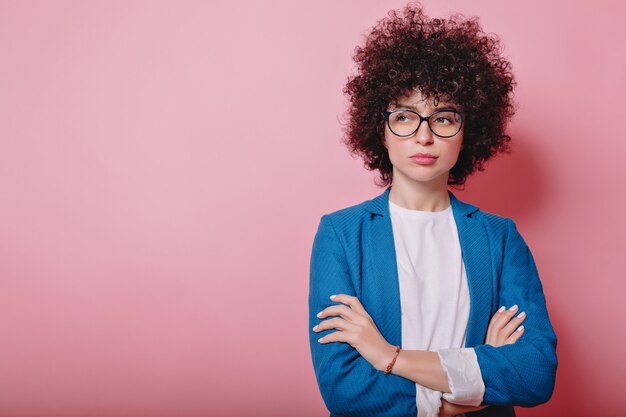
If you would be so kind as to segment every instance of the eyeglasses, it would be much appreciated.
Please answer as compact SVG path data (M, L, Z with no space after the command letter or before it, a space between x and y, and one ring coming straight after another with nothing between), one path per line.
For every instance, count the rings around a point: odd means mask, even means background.
M456 111L450 110L442 110L436 111L426 118L413 111L404 109L397 109L390 111L384 111L383 114L392 133L397 136L404 137L412 136L418 130L421 125L422 121L426 121L432 133L441 138L449 138L456 135L462 128L464 118L462 114Z

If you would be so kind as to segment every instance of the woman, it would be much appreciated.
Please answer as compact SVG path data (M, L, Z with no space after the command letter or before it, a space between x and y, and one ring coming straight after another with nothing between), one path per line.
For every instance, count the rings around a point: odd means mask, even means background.
M514 113L511 97L514 84L510 63L501 57L497 39L484 33L475 18L428 19L419 5L410 4L400 12L393 11L373 28L364 45L355 51L358 74L350 79L344 91L351 101L345 141L353 152L363 157L367 168L378 171L385 192L371 200L322 216L312 249L309 300L310 347L317 380L324 400L332 416L409 416L452 415L470 412L483 416L514 416L513 405L532 406L546 402L552 395L557 364L556 341L533 257L512 220L483 211L456 198L447 185L460 185L494 155L508 150L509 136L505 134L506 123Z

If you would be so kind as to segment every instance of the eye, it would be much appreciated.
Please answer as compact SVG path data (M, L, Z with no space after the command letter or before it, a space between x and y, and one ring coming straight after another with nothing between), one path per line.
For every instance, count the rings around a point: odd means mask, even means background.
M448 124L452 122L450 119L444 116L437 116L434 122L438 124Z
M459 122L457 119L458 117L455 112L444 111L442 112L437 112L432 115L431 123L439 125L443 125L458 124Z
M417 119L416 115L410 112L406 111L400 111L398 112L394 112L391 116L392 120L391 121L395 123L405 124L406 123L412 123Z

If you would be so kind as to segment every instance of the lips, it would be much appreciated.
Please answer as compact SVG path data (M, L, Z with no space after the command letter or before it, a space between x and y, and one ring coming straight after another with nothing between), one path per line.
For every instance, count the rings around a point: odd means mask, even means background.
M437 158L438 157L431 154L425 153L417 153L410 157L411 160L415 163L421 165L432 165L436 162Z
M418 153L411 156L409 157L412 158L431 158L435 159L438 157L428 153Z

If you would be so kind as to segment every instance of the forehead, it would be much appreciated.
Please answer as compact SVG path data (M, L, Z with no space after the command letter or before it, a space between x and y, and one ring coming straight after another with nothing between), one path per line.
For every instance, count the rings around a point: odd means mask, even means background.
M448 107L457 108L458 106L450 99L446 97L428 97L422 94L421 90L418 88L417 88L391 101L391 105L398 107L407 107L410 109L414 109L419 111L433 109L444 107Z

